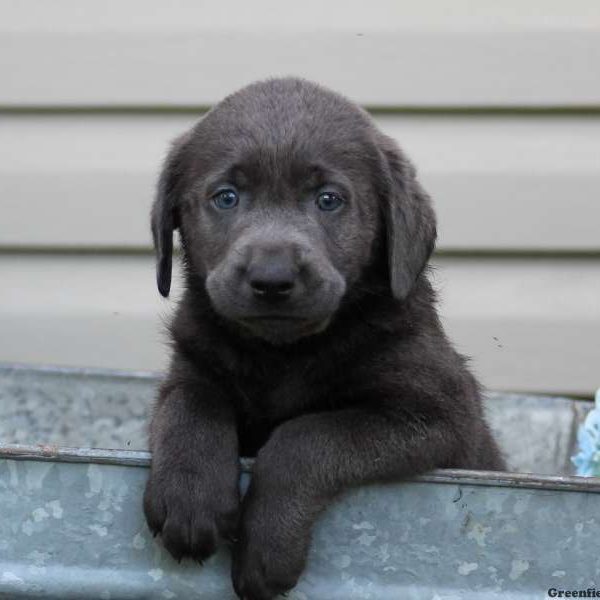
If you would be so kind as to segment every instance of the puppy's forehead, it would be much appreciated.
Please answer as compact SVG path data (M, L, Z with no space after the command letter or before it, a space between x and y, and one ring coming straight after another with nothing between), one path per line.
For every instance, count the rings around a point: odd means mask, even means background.
M271 152L268 160L253 153L237 161L216 174L215 183L219 181L228 181L242 189L254 188L264 186L271 187L276 184L286 183L296 188L309 189L315 189L329 183L335 183L346 188L352 184L341 168L334 162L326 162L318 161L313 157L295 156L287 152L280 155L276 152Z
M367 113L340 95L303 80L283 79L253 84L227 98L208 113L197 129L198 147L213 167L223 167L226 163L240 167L241 171L271 176L284 169L291 177L307 175L319 177L328 164L331 168L349 166L360 160L372 145L373 127ZM316 165L324 166L320 172Z

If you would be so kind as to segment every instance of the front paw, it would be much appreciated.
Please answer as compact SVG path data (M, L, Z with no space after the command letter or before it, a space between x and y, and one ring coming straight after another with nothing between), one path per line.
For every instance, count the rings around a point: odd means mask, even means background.
M233 550L232 573L233 586L238 597L244 600L270 600L278 595L286 592L295 586L305 566L310 540L310 526L296 519L284 509L255 505L245 510L239 530L239 538Z
M231 473L226 481L219 482L195 472L179 470L164 472L153 470L147 483L144 495L144 511L149 528L155 535L160 533L165 547L176 560L188 556L202 563L215 552L220 541L233 539L236 530L239 508L239 497L237 473Z

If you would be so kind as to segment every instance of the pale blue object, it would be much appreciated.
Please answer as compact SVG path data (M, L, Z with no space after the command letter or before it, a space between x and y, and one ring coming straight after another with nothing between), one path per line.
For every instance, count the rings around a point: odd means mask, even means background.
M600 389L596 392L595 399L595 407L588 414L584 422L579 428L577 437L580 451L572 460L576 467L577 475L588 477L600 477Z

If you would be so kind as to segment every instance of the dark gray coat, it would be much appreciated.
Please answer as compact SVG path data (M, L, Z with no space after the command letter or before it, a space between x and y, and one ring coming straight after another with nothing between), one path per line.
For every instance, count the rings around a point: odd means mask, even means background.
M313 521L333 497L350 486L400 479L436 468L503 469L503 461L483 417L479 385L445 335L439 321L426 266L435 242L435 217L429 198L416 180L415 171L394 142L377 130L367 113L339 95L309 82L290 78L255 83L226 98L175 143L164 165L152 214L159 290L169 295L173 230L179 228L184 252L185 292L171 327L173 352L170 370L161 389L151 428L152 469L145 496L145 511L150 528L161 533L164 545L176 557L208 558L223 538L233 544L233 584L240 598L266 600L294 586L304 566ZM248 494L240 502L238 456L257 456Z

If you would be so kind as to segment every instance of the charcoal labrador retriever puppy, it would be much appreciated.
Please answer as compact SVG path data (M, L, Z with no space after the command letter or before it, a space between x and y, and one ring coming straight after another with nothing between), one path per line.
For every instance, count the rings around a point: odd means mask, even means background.
M416 179L415 171L395 142L377 129L368 113L338 94L301 79L282 78L255 83L227 97L173 144L162 171L152 212L152 228L157 257L157 283L162 296L169 295L174 230L179 229L182 244L185 290L170 328L173 350L169 371L160 390L151 426L152 467L143 502L148 524L175 558L190 556L202 563L225 540L233 545L232 580L239 598L266 600L293 587L304 569L313 521L338 493L357 485L402 479L436 468L503 469L503 460L483 416L479 385L442 330L426 266L436 239L436 222L430 199ZM256 456L250 488L242 499L239 492L240 456Z

